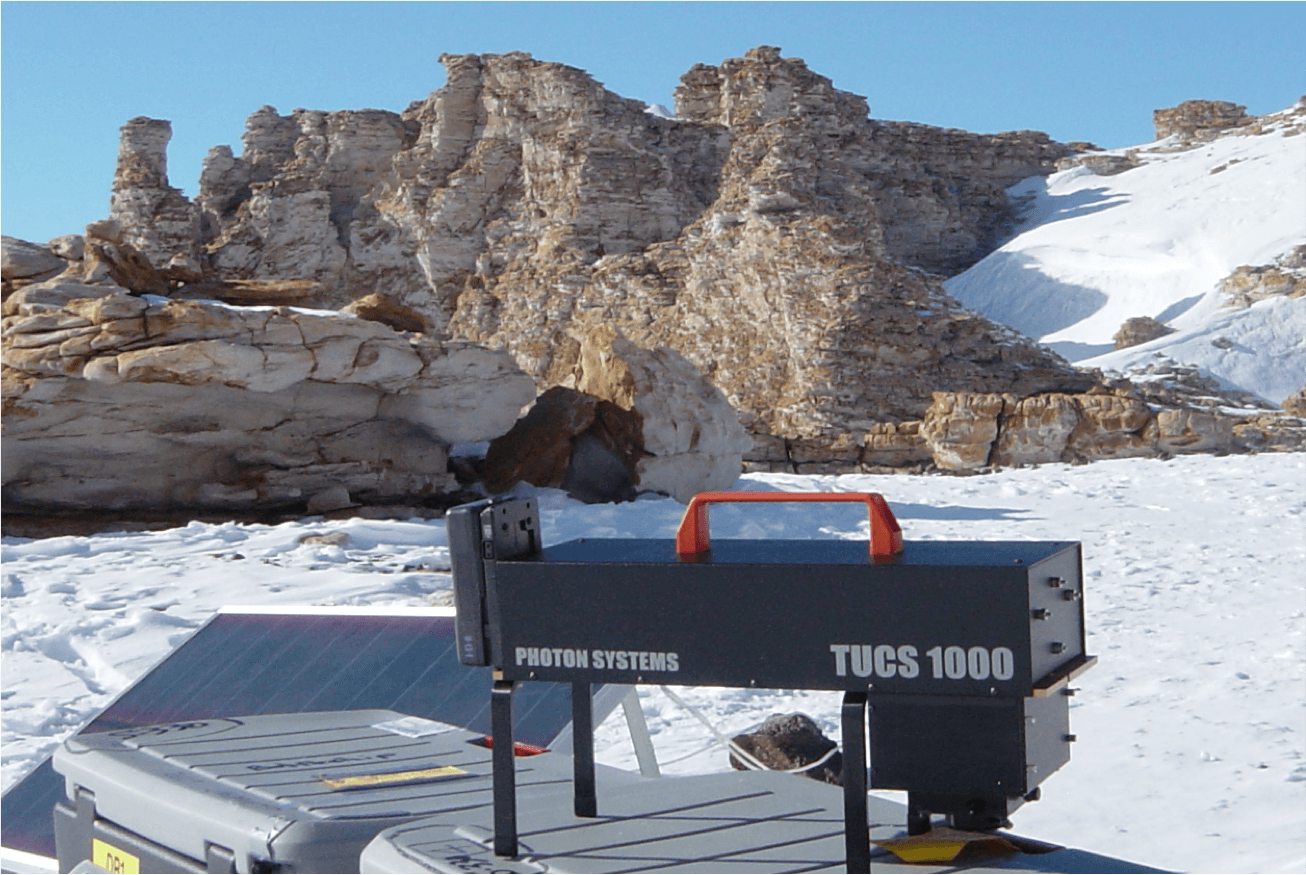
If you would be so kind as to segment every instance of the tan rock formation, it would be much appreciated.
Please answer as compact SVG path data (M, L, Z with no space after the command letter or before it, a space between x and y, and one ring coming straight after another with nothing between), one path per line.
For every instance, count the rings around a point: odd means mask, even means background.
M1075 391L1093 382L1041 347L958 307L926 271L955 272L980 258L1007 227L1013 209L1003 189L1022 178L1048 171L1069 149L1033 132L985 135L868 119L866 103L771 47L716 66L697 65L682 78L676 120L658 117L604 89L583 71L520 54L445 56L447 85L404 112L278 113L266 106L248 119L242 158L221 147L210 154L201 182L202 242L210 282L311 282L317 306L340 307L365 294L379 293L461 338L509 349L541 388L565 382L577 365L583 326L605 321L643 349L675 349L724 392L764 448L790 441L839 442L881 423L920 420L935 390ZM158 191L157 172L141 184Z
M1173 333L1174 329L1151 317L1144 316L1131 318L1125 321L1113 338L1115 350L1136 346L1167 335Z
M1281 405L1282 409L1291 416L1298 417L1306 417L1306 386L1304 388L1295 393L1284 400Z
M403 331L424 333L431 330L430 321L413 309L398 303L386 296L378 294L372 294L359 299L344 308L342 312L385 324L398 331Z
M1081 422L1081 410L1073 396L1057 393L1048 393L1019 400L1009 399L1004 400L1000 429L993 455L994 464L1003 466L1037 464L1061 461L1072 436Z
M112 219L88 225L83 240L83 260L75 266L84 282L116 285L139 294L167 295L171 288L171 281L166 274L156 269L148 257L128 241L120 223Z
M686 504L698 492L726 490L741 474L743 455L753 444L739 423L739 416L722 393L682 356L665 346L650 351L635 345L604 324L593 329L582 339L574 384L580 390L613 403L636 414L641 422L643 451L638 460L635 478L640 490L665 493Z
M140 509L148 511L301 507L321 493L337 505L341 491L364 503L433 499L456 488L445 464L446 447L454 442L484 440L506 431L533 393L533 383L504 355L468 343L397 332L379 323L336 314L274 308L238 308L198 302L151 303L117 288L66 284L24 287L7 300L3 331L4 428L3 481L6 512L34 510Z
M1238 452L1300 452L1306 449L1306 389L1284 401L1284 408L1288 415L1266 415L1244 418L1232 424L1234 450Z
M1075 396L1074 400L1078 407L1080 419L1066 446L1063 456L1063 461L1086 461L1096 459L1123 458L1154 455L1156 451L1157 429L1153 412L1147 403L1131 392L1110 393L1104 391Z
M1232 128L1254 124L1256 118L1246 115L1246 107L1227 101L1188 100L1172 108L1154 110L1153 117L1157 140L1176 135L1183 141L1196 141L1209 139Z
M1133 161L1026 131L988 136L869 118L866 102L769 46L717 65L697 65L681 78L675 119L608 92L583 71L520 54L443 56L448 84L401 113L258 110L248 119L240 158L225 146L210 151L193 205L167 184L167 122L134 118L123 130L111 220L47 250L68 267L4 278L5 314L43 317L49 325L24 334L67 332L57 353L41 340L6 345L16 373L123 388L147 379L241 386L267 397L326 380L335 387L355 373L376 373L386 418L426 424L426 389L432 340L394 342L392 328L428 331L508 352L539 388L574 385L644 419L639 478L680 497L689 485L654 472L663 459L701 463L697 481L715 483L739 469L832 472L932 464L951 470L1128 455L1288 446L1297 427L1270 422L1268 411L1183 373L1146 375L1133 391L1076 369L1036 343L963 309L943 292L941 276L974 264L1008 230L1015 209L1004 190L1067 159L1113 173ZM352 340L266 340L305 321L282 313L258 328L245 317L203 317L223 329L172 326L169 307L212 298L232 304L346 308L365 317ZM149 310L151 330L183 333L172 350L137 338L103 355L67 302L106 294L121 309L119 289L172 294L175 303ZM1183 148L1230 127L1253 134L1260 124L1234 105L1193 102L1157 114L1159 136L1178 133ZM1280 290L1285 266L1230 277L1234 301ZM133 317L118 316L124 327L94 332L131 337ZM1240 419L1222 411L1231 402L1247 408ZM725 410L735 408L744 439Z
M165 267L174 259L198 263L201 238L200 212L180 191L168 185L166 148L172 134L170 122L138 116L121 127L119 150L110 205L110 217L120 222L124 230L123 238L111 242L126 245L143 255L146 262L156 267Z
M882 423L875 426L863 436L863 451L860 462L863 468L873 472L885 469L899 469L933 461L933 457L925 436L921 432L922 423L918 421L896 423Z
M1099 387L1085 394L1047 393L1021 399L1009 394L938 393L919 429L938 469L969 473L993 466L1019 466L1138 456L1165 457L1178 454L1268 450L1284 451L1306 449L1306 420L1252 410L1241 416L1216 404L1206 407L1175 403L1168 407L1155 408L1142 398L1136 388L1122 383L1113 388Z
M1257 266L1241 266L1219 283L1219 290L1229 297L1225 306L1237 308L1246 308L1259 301L1273 296L1285 296L1295 298L1306 296L1306 244L1301 244L1277 258L1273 264Z
M1213 412L1185 409L1169 409L1156 412L1158 447L1165 453L1227 452L1231 449L1233 441L1233 422L1229 417Z
M921 432L930 448L936 465L943 470L963 471L979 469L988 465L993 445L998 435L998 421L1005 404L1002 395L965 393L936 393L921 427Z
M17 286L51 278L63 272L67 268L68 262L48 248L4 235L0 240L0 274L5 286L6 294Z
M1082 166L1086 167L1098 176L1111 176L1120 174L1143 164L1133 152L1129 151L1123 154L1080 154L1058 159L1055 164L1056 169L1060 171Z

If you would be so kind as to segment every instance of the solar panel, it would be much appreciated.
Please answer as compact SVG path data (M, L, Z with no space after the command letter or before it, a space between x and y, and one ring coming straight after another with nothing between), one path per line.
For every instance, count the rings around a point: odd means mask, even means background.
M384 708L489 734L490 669L462 666L456 657L452 609L402 609L402 614L345 608L225 608L79 731L83 734L185 720L244 715ZM55 852L51 809L64 792L62 779L46 760L0 799L3 847L53 857ZM525 684L514 697L514 739L546 748L571 721L569 684ZM620 698L595 703L595 719L602 719Z

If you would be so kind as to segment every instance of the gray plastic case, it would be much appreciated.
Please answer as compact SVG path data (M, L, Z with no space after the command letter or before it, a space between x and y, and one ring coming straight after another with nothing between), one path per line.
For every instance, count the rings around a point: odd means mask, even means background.
M76 819L65 809L58 856L64 869L91 857L91 836L99 834L86 819L124 831L211 869L214 856L232 858L235 871L357 872L360 851L381 829L437 813L464 812L490 803L491 750L474 743L482 735L441 723L382 710L209 719L70 737L54 754L54 769L64 777L68 804ZM569 789L571 760L544 754L516 759L517 777L524 792Z

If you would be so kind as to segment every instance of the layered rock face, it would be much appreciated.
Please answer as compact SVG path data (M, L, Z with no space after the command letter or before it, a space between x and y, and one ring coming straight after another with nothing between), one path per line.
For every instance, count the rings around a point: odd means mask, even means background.
M1302 244L1278 257L1273 264L1254 266L1241 266L1220 282L1219 288L1228 298L1226 306L1237 308L1246 308L1259 301L1280 295L1295 298L1306 296L1306 244Z
M141 252L155 267L177 266L189 271L199 271L201 248L200 210L168 183L166 147L172 136L171 124L167 121L136 117L121 128L119 150L110 205L110 218L119 222L127 232L121 241Z
M1080 394L1048 393L1022 398L1009 394L937 393L922 422L913 425L908 448L923 444L925 453L939 469L960 472L1058 462L1081 463L1094 460L1133 457L1167 458L1179 454L1275 451L1299 451L1306 448L1306 422L1300 409L1285 401L1285 414L1247 405L1246 411L1232 416L1226 407L1234 400L1194 369L1176 367L1175 380L1159 379L1152 384L1131 385L1124 380Z
M677 89L677 119L665 119L605 90L583 71L520 54L443 56L449 83L403 113L298 111L283 117L267 106L249 119L241 158L221 147L212 151L200 183L201 245L209 280L229 284L300 284L316 306L340 307L365 293L382 293L453 336L509 350L542 390L574 375L587 325L606 324L643 349L673 349L723 391L762 450L756 462L790 464L789 444L805 441L810 452L848 459L848 440L860 447L881 423L920 419L936 391L1079 391L1093 383L1052 353L955 305L930 272L955 272L983 256L1011 218L1004 187L1051 168L1069 149L1034 133L983 135L868 119L866 102L765 46L717 66L696 65Z
M6 511L132 510L153 512L287 508L326 510L353 503L414 502L457 491L446 465L446 448L455 442L484 440L505 432L534 393L533 383L505 354L462 342L396 332L385 325L340 314L281 308L237 308L219 304L138 297L118 287L56 282L22 288L5 301L3 372L5 441L2 473Z
M1190 100L1173 107L1154 111L1153 119L1157 140L1176 135L1182 141L1199 141L1213 138L1228 129L1255 124L1256 118L1247 115L1245 106L1226 101Z

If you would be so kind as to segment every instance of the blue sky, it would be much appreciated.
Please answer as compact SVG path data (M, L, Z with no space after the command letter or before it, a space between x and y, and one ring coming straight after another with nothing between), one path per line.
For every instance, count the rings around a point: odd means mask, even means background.
M1306 3L566 3L332 2L58 3L0 2L0 231L39 243L107 215L119 126L138 115L169 119L175 132L169 150L170 182L193 197L202 159L211 146L227 143L239 152L245 117L266 103L286 114L295 108L400 110L444 84L440 53L523 51L584 69L619 95L670 105L679 77L695 63L718 63L760 44L776 45L844 89L867 97L872 116L987 132L1041 129L1060 141L1088 140L1108 149L1152 140L1151 111L1196 98L1232 100L1259 114L1286 108L1306 90Z

